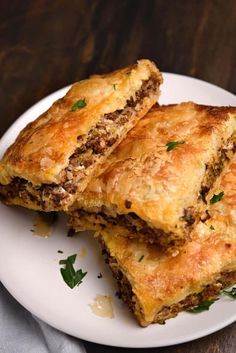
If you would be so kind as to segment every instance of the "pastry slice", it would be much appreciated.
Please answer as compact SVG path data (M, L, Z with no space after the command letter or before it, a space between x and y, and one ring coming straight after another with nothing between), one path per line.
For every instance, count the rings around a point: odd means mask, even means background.
M115 234L138 239L144 242L158 243L165 247L179 246L189 239L189 235L194 223L201 218L205 208L207 194L215 180L233 157L236 147L236 108L230 107L211 107L188 102L174 105L155 107L136 125L103 165L104 169L100 176L92 180L73 206L74 210L70 216L69 226L77 231L86 229L99 230L112 227Z
M222 289L236 283L236 160L215 188L213 195L209 200L215 200L210 202L208 210L209 218L204 222L200 221L193 231L193 241L186 243L176 254L169 255L154 244L142 243L135 239L119 236L114 236L115 230L112 226L100 232L99 237L106 259L117 281L120 295L133 313L141 326L146 326L152 323L162 323L167 319L175 316L180 312L191 308L216 297ZM219 190L225 194L221 197L212 197L219 195Z
M157 100L160 92L159 87L162 81L162 76L154 64L148 60L140 60L135 65L104 75L95 75L86 80L74 84L65 96L54 103L51 108L34 121L29 124L21 131L13 145L8 148L0 163L0 196L5 203L19 205L33 209L46 211L65 210L73 203L79 193L83 191L93 176L97 174L101 164L120 142L126 134L147 112Z

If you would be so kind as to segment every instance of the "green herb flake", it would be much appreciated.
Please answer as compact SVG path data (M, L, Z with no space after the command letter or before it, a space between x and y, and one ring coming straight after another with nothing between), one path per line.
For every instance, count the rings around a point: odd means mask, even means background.
M224 294L231 298L231 299L236 300L236 287L233 287L230 291L226 290L221 291L224 293L222 294Z
M210 200L210 204L213 204L220 201L224 195L224 192L223 191L218 194L214 194L212 198Z
M114 90L116 90L116 88L117 84L115 83L116 84L112 84Z
M210 227L211 230L215 230L214 226L212 224Z
M59 263L60 265L64 265L64 268L61 268L60 271L63 278L63 279L68 286L72 289L77 285L81 284L83 279L87 273L88 272L83 272L82 269L80 269L76 271L75 270L73 265L74 265L76 258L77 255L75 254L68 257L66 258L68 259L60 260Z
M181 144L185 144L185 141L183 140L181 141L171 141L166 144L167 148L166 151L168 152L172 150L177 146Z
M143 255L139 258L138 262L140 262L144 259L144 255Z
M203 302L199 305L187 310L187 312L192 313L200 313L204 311L208 311L211 305L215 303L219 298L214 298L216 299L207 300Z
M131 74L131 71L129 71L125 74L128 76L132 75Z
M63 251L62 250L58 250L57 253L63 254Z
M158 321L158 324L161 325L165 325L166 323L163 319L162 321Z
M79 100L75 103L74 104L71 108L71 111L74 112L79 109L84 108L87 104L84 98L83 100Z

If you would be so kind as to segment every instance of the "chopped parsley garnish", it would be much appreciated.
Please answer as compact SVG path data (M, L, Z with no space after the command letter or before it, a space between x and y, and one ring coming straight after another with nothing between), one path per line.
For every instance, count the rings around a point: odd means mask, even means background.
M116 83L112 85L114 89L115 91L116 89L117 83L116 85Z
M144 259L144 255L143 255L139 258L138 262L140 262Z
M163 325L167 324L166 323L165 320L161 320L163 321L158 321L158 324Z
M103 273L99 273L99 275L97 275L97 279L98 277L99 279L103 277L102 274Z
M224 192L223 191L218 194L214 194L212 198L210 200L210 204L213 204L220 201L224 195Z
M131 75L131 71L129 71L126 73L129 77Z
M76 258L77 255L75 254L68 257L64 260L60 260L59 263L60 265L64 265L64 268L61 268L60 271L64 281L71 289L78 285L82 283L82 279L84 278L87 273L88 272L83 272L82 269L80 269L76 271L75 270L73 265L74 265Z
M62 250L58 250L57 253L63 254L63 251Z
M172 150L177 146L181 144L185 144L185 141L183 140L181 141L171 141L166 144L167 148L166 151L168 152Z
M52 225L53 224L57 221L58 217L58 216L57 212L45 212L37 211L37 212L39 216L42 220L44 222L48 224L48 225Z
M71 112L72 110L73 112L77 110L78 109L84 108L87 104L84 98L83 100L79 100L75 103L74 104L71 108Z
M236 287L233 287L230 291L226 290L221 291L224 292L222 293L230 297L231 299L236 300Z
M210 227L211 230L215 230L214 226L212 224Z
M192 313L201 313L201 312L209 310L210 306L216 302L219 298L214 298L216 299L207 300L203 302L200 304L199 305L187 310L187 312Z

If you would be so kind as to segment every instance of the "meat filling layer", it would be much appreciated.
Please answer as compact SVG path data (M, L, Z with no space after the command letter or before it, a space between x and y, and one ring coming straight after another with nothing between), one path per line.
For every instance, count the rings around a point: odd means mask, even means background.
M225 146L218 151L217 158L215 162L206 166L206 170L204 179L202 183L201 188L199 195L199 198L203 200L206 204L206 197L214 182L219 175L220 175L226 164L228 162L232 159L236 151L236 136L232 136L228 141Z
M123 227L129 231L128 236L139 240L143 242L156 243L166 247L168 245L171 250L172 246L176 247L177 245L180 246L186 241L187 234L183 234L183 239L171 232L167 233L161 229L151 228L144 220L139 217L134 213L130 213L113 217L101 212L99 213L90 213L81 209L76 211L76 215L74 219L75 220L71 222L71 226L76 228L76 223L78 219L78 227L80 227L80 220L82 220L81 225L87 222L87 228L92 230L103 229L108 225Z

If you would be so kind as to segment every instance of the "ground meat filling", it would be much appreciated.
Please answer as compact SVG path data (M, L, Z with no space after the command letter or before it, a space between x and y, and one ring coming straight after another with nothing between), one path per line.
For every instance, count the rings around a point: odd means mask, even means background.
M89 219L90 215L97 219L97 223L101 228L105 227L104 221L114 226L121 226L125 228L129 231L129 238L135 238L143 242L156 243L160 244L160 245L172 247L173 246L181 246L185 241L187 235L181 239L178 235L178 237L173 233L167 233L161 229L156 229L152 228L142 219L135 214L131 212L125 215L116 215L116 217L109 216L102 212L92 214L81 209L76 211L80 219Z
M156 315L154 319L153 323L162 323L166 320L173 317L177 316L179 312L184 311L198 305L203 302L207 300L211 299L215 297L219 294L221 290L228 287L236 282L236 271L231 272L224 272L220 273L218 278L214 283L207 285L203 288L202 292L198 293L191 294L181 301L171 306L164 306ZM106 263L108 264L112 272L113 276L116 280L118 285L118 295L128 306L132 313L136 315L136 311L139 310L139 318L142 312L138 302L138 299L132 290L131 284L123 273L120 269L118 264L115 258L111 256L102 239L99 238L102 248L102 252L105 258Z
M195 222L195 216L194 207L189 207L184 209L184 214L181 219L185 221L188 227L191 227Z
M28 200L36 202L42 209L49 198L51 204L59 207L62 201L68 197L76 192L77 188L76 186L86 175L87 170L100 158L104 155L108 148L112 146L120 137L123 131L122 126L124 126L139 109L145 97L156 94L159 88L159 84L156 77L152 76L147 80L143 81L141 88L135 93L135 100L131 97L124 108L108 114L105 114L89 132L85 142L82 136L78 136L78 141L83 141L83 143L70 158L68 167L63 170L62 175L62 181L60 185L54 184L44 184L38 187L22 178L15 177L9 185L0 185L1 198L5 201L20 197L26 201Z
M136 111L138 111L145 97L149 96L157 93L159 86L156 77L151 77L147 80L143 81L141 88L135 93L135 99L132 97L128 100L125 107L121 110L106 114L97 123L89 132L85 142L82 136L78 136L78 141L83 141L81 146L77 148L75 152L70 158L69 166L64 170L63 175L64 180L63 187L69 192L71 191L67 189L74 180L72 179L77 178L76 183L81 177L85 176L85 168L86 170L95 163L98 158L104 155L108 148L114 145L120 137L122 132L122 128L131 118L131 117L136 115Z
M225 147L218 151L218 157L216 163L208 165L206 165L206 171L204 179L202 183L201 188L199 194L199 200L201 200L207 204L206 197L209 191L212 187L216 179L221 173L226 163L230 161L233 155L236 151L236 142L234 142L235 136L230 138ZM198 220L199 216L195 210L194 212L194 207L189 207L184 209L184 213L181 219L185 221L187 226L190 227L194 224L196 220ZM206 220L209 219L209 215L206 210L206 214L202 216L202 220Z
M136 295L133 292L130 283L126 277L119 268L119 266L115 258L111 256L104 242L101 237L99 237L99 241L101 245L102 249L102 253L104 257L105 261L109 266L112 272L113 276L116 280L118 285L118 290L117 294L119 298L123 300L128 306L131 312L135 312L136 299Z
M199 199L202 199L205 204L206 202L206 197L213 184L216 179L221 173L226 163L231 160L233 154L235 154L236 150L236 143L232 138L227 142L226 146L218 151L218 157L216 163L208 165L206 165L206 171L204 180L202 183L201 189L199 193Z
M25 203L32 202L39 206L42 209L44 209L45 201L49 202L50 201L55 207L59 207L62 200L66 198L68 194L63 187L59 185L53 184L49 185L45 184L38 187L29 182L22 178L15 177L10 184L6 185L0 185L0 195L1 199L7 203L9 199L10 200L14 200L16 198L21 198Z

